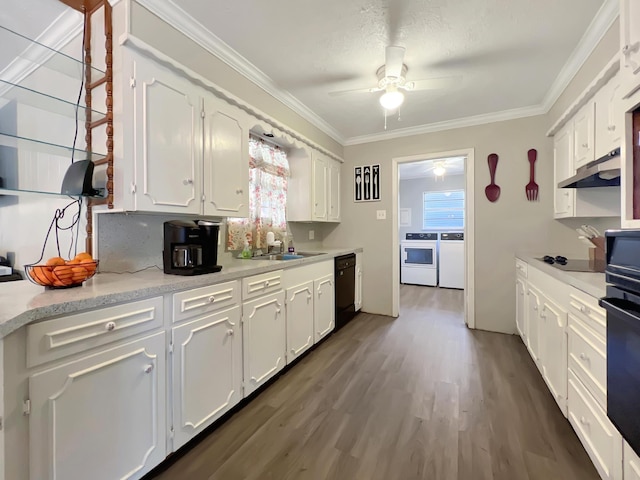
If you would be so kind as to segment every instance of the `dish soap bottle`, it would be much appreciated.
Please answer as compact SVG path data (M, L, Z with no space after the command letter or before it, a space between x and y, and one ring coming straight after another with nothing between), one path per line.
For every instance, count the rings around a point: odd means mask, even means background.
M289 254L295 254L295 250L293 240L293 236L289 227L289 225L287 222L286 231L286 237L288 242L287 245L287 249Z
M247 240L245 240L243 249L241 253L241 257L244 259L250 259L252 256L252 252L249 246L249 244Z

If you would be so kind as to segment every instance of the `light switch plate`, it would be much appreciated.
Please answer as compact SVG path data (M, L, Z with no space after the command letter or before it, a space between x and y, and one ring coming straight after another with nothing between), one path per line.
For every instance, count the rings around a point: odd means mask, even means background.
M377 210L377 217L375 217L379 220L385 220L386 218L386 210Z
M308 237L309 240L314 240L315 238L315 234L314 230L309 230Z

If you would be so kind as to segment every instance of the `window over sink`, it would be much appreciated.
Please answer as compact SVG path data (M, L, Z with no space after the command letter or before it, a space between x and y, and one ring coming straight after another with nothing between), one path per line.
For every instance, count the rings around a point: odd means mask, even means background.
M232 250L242 250L246 238L253 248L266 248L266 232L273 232L276 239L283 240L287 230L286 213L286 206L288 179L290 175L289 165L286 152L280 147L266 143L261 139L251 137L249 143L249 173L250 177L249 188L249 218L229 218L227 224L228 230L227 249Z

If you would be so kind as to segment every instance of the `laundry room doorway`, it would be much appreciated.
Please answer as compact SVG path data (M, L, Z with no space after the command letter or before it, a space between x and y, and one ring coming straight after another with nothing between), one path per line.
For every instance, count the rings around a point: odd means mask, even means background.
M442 299L443 304L459 304L463 309L464 321L470 328L474 328L473 287L473 148L463 150L393 158L392 225L397 226L393 230L393 312L395 317L401 313L400 300L410 298L413 306L419 305L415 298L425 298L432 302Z

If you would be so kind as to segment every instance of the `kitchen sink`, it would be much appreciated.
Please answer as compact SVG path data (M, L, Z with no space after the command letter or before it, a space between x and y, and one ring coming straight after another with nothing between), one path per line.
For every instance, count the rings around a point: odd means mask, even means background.
M297 252L299 253L291 254L286 253L282 254L265 254L251 257L254 260L270 260L283 261L303 258L317 256L326 254L322 252Z

